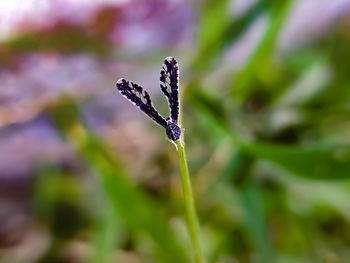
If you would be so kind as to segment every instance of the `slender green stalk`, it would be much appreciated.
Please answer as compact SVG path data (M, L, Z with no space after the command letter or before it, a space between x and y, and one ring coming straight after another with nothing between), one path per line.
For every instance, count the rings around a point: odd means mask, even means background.
M194 200L192 192L191 183L187 163L186 155L184 147L179 139L177 142L179 160L180 166L181 176L181 180L184 198L187 220L187 224L194 252L194 258L196 263L205 263L205 260L201 250L199 238L199 223L196 212L195 207Z

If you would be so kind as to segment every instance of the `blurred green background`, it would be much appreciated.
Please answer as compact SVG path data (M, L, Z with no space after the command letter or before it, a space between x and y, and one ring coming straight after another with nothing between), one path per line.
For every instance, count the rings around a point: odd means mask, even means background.
M192 251L186 229L177 155L173 145L166 141L164 131L119 94L115 87L116 80L123 77L139 84L149 91L156 107L164 116L168 115L167 103L159 88L159 72L165 57L174 56L180 64L180 90L188 160L201 228L202 247L209 263L293 263L345 263L350 261L350 65L350 0L218 0L187 1L173 0L122 1L66 0L2 0L0 4L0 263L116 262L129 263L164 262L168 263L191 262Z

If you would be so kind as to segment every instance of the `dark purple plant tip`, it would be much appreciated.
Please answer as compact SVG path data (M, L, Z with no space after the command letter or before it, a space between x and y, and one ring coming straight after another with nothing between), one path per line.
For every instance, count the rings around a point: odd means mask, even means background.
M149 94L140 86L132 82L130 82L122 78L117 81L116 86L120 93L158 124L164 128L169 139L175 142L180 139L181 133L181 129L178 125L179 111L179 100L178 96L179 82L179 70L177 61L171 57L165 58L165 60L160 73L160 86L161 90L167 98L170 111L170 117L168 121L159 114L152 104Z

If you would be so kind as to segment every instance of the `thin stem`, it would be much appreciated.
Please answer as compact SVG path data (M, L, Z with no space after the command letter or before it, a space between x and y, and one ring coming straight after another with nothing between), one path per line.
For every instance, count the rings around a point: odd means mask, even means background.
M192 192L191 183L187 163L186 155L184 147L179 139L177 142L178 153L180 166L181 176L181 180L184 198L187 217L187 224L194 252L195 263L205 263L205 260L201 250L199 239L199 223L196 212L195 207L194 200Z

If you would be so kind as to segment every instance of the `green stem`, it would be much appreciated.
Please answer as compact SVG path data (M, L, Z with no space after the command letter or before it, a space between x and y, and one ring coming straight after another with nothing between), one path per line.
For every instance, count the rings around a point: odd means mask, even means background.
M184 147L179 139L177 142L179 160L180 166L181 176L181 180L184 198L187 217L187 224L194 252L195 263L206 263L200 247L199 236L199 223L196 212L195 207L194 200L192 192L191 183L187 163L186 155Z

